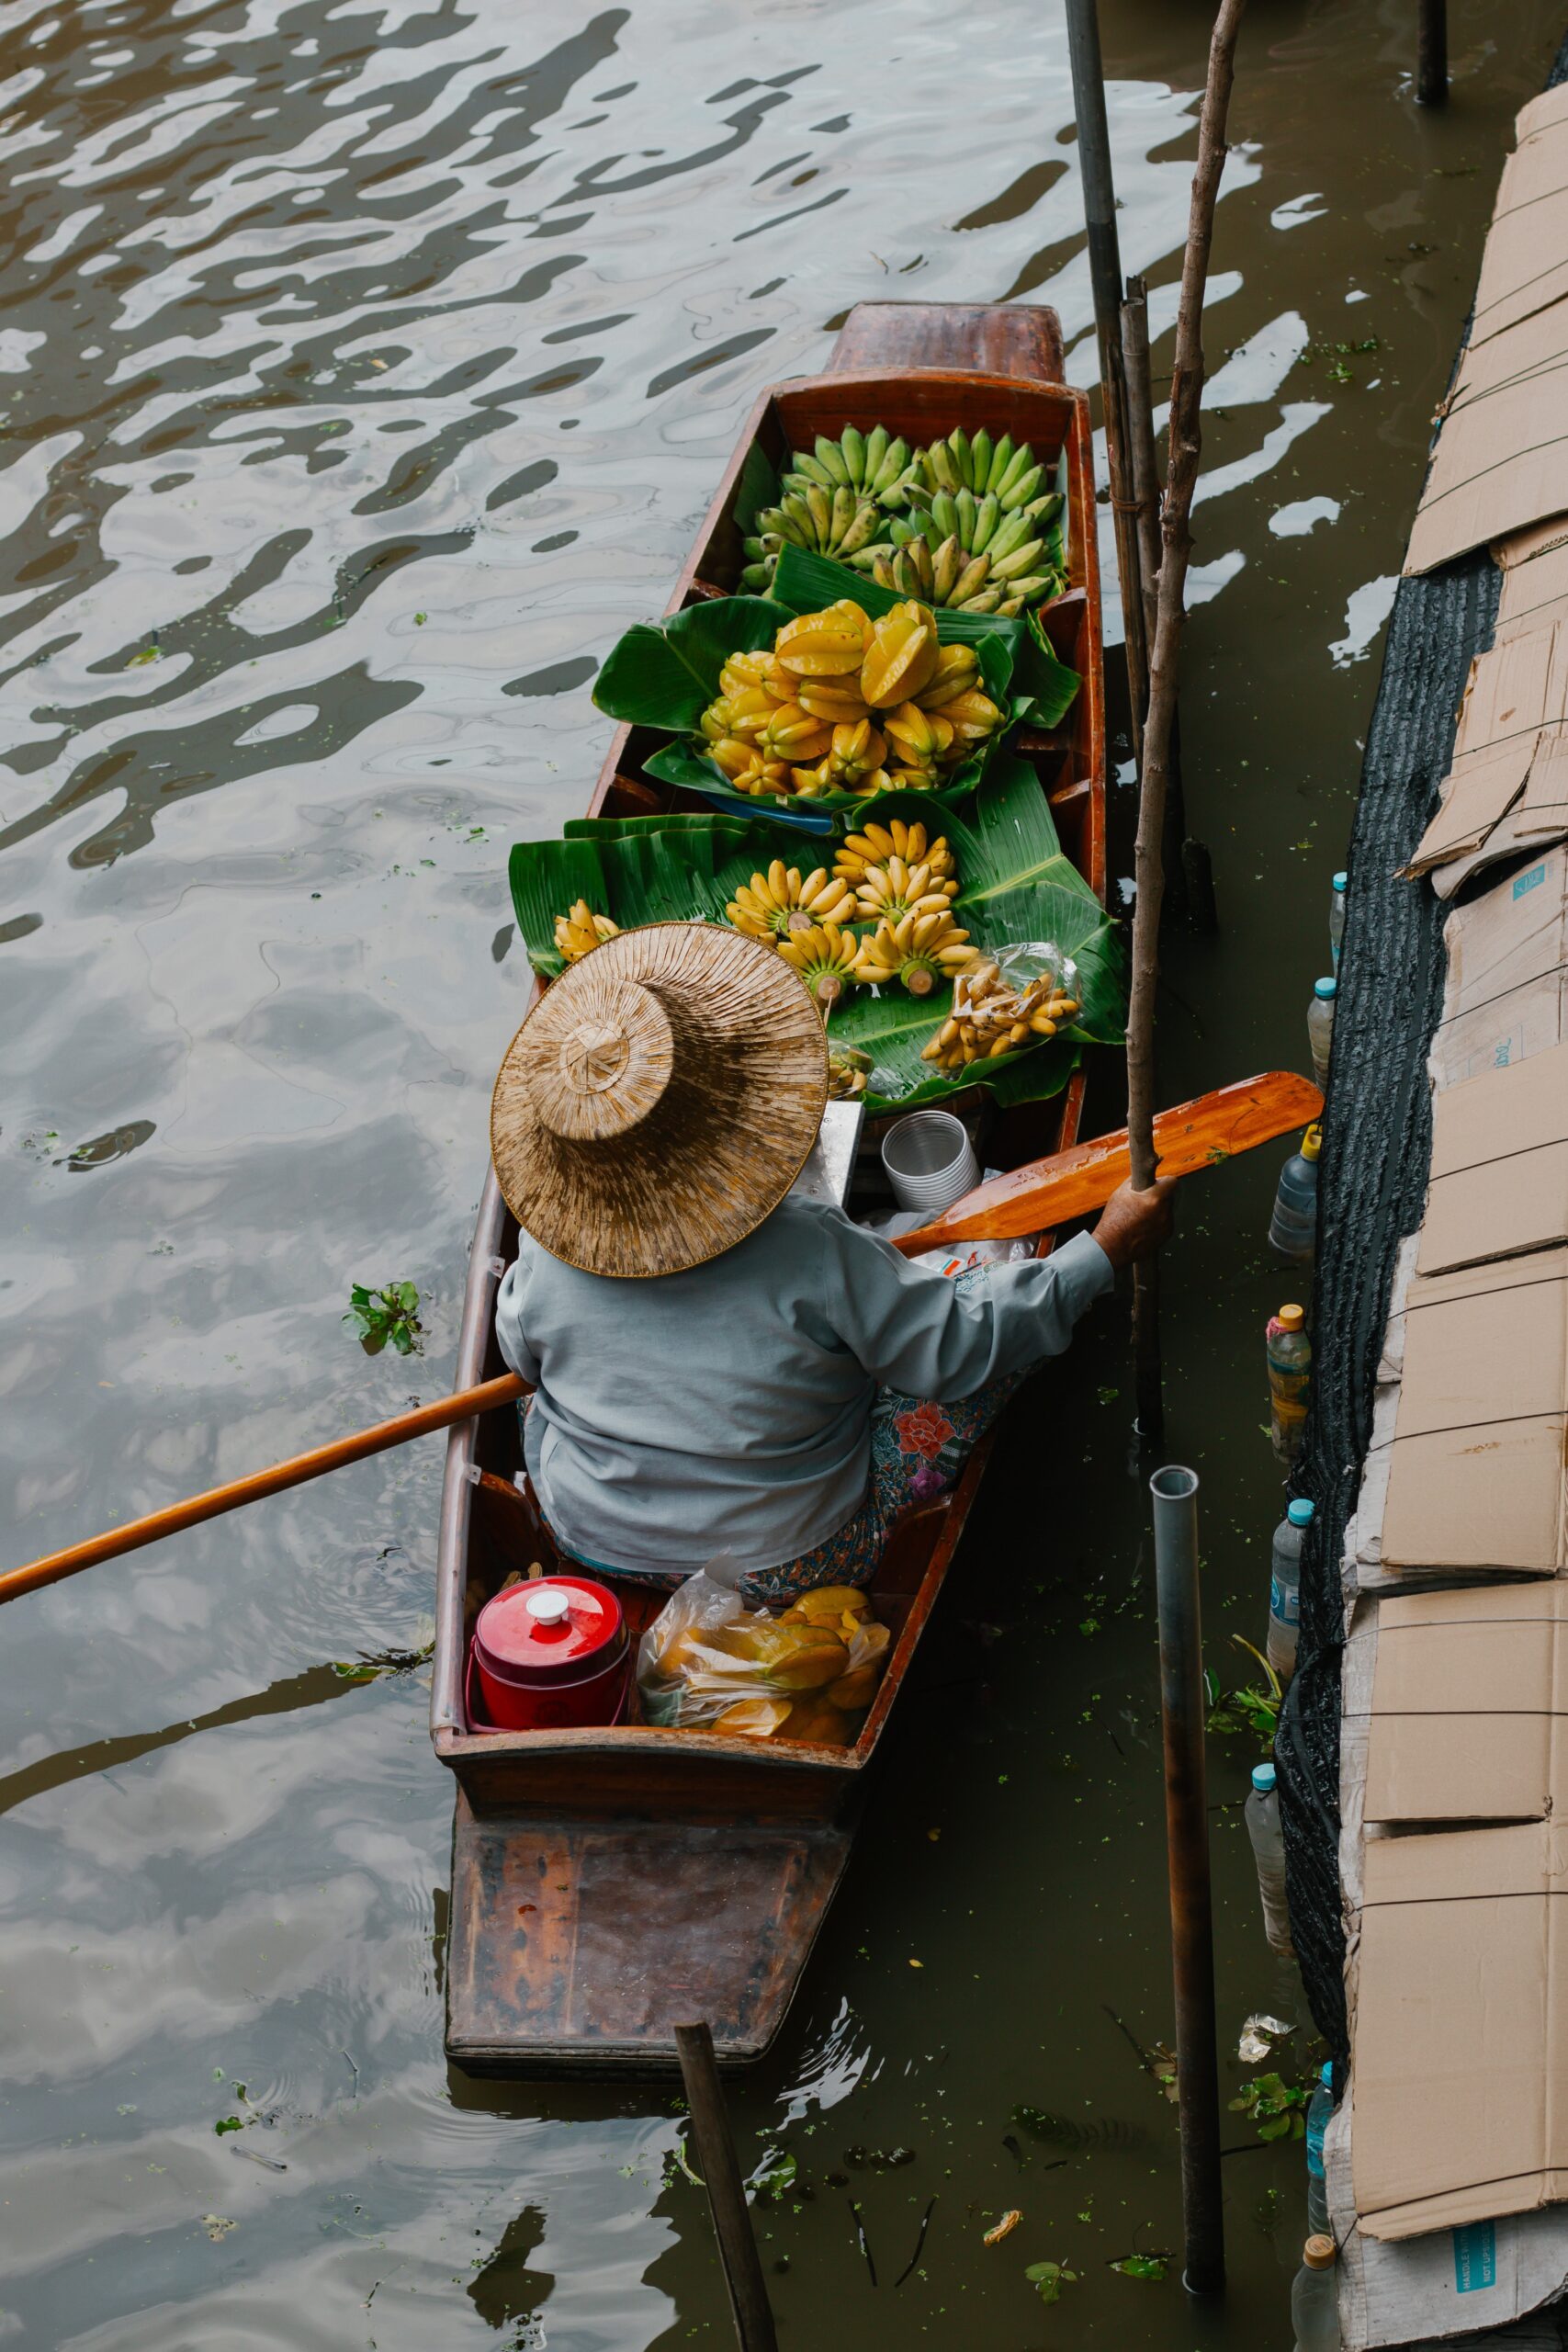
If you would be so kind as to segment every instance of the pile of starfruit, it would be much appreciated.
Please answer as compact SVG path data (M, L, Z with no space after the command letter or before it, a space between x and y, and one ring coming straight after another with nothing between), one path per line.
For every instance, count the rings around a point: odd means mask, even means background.
M816 797L833 792L867 797L894 787L931 789L950 775L1002 726L1004 714L981 686L978 658L972 645L939 645L935 615L929 605L908 599L874 620L852 600L843 599L824 610L790 619L778 630L772 650L732 653L720 673L719 693L699 722L713 763L734 789L751 796Z
M961 429L916 451L878 426L867 436L851 426L835 441L819 435L813 454L792 454L783 478L780 503L757 512L744 547L748 563L739 583L745 594L766 591L784 544L829 557L869 573L884 587L931 605L1013 616L1048 602L1067 585L1062 525L1064 503L1029 444Z

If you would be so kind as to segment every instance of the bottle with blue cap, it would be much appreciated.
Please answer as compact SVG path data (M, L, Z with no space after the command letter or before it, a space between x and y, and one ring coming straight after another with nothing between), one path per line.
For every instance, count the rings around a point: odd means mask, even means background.
M1285 1517L1278 1525L1272 1537L1269 1611L1266 1648L1267 1659L1282 1684L1289 1682L1295 1669L1299 1636L1301 1555L1305 1532L1313 1521L1314 1507L1310 1498L1295 1498L1288 1504Z
M1305 2143L1308 2181L1307 2195L1308 2227L1311 2233L1331 2233L1328 2216L1325 2156L1325 2132L1334 2110L1331 2062L1325 2062L1308 2104L1305 2127Z
M1293 1958L1286 1895L1284 1849L1279 1813L1275 1766L1270 1762L1253 1768L1251 1792L1246 1802L1245 1817L1257 1867L1266 1936L1270 1947L1280 1957Z
M1348 871L1340 871L1332 876L1329 921L1329 932L1333 969L1337 973L1346 918L1346 902L1348 880Z
M1315 981L1313 999L1308 1009L1307 1023L1314 1080L1320 1091L1325 1091L1327 1086L1337 992L1337 978L1324 976Z

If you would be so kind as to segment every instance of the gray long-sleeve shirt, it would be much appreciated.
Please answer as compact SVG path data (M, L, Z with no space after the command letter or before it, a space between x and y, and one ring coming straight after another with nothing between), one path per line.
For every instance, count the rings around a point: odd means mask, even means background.
M991 1266L961 1286L908 1261L835 1209L789 1196L749 1238L718 1258L681 1273L637 1281L596 1276L567 1266L525 1236L497 1300L497 1336L505 1362L537 1391L525 1432L528 1472L550 1524L569 1551L605 1567L644 1572L694 1569L725 1550L749 1572L781 1566L831 1536L857 1511L868 1487L870 1405L878 1384L923 1398L952 1401L1066 1349L1076 1320L1113 1279L1109 1260L1089 1236L1077 1237L1045 1260Z

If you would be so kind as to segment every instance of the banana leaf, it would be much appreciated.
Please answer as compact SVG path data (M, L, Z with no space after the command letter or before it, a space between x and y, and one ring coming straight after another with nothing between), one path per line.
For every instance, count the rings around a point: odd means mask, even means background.
M946 835L957 859L961 888L954 912L977 945L994 950L1013 943L1050 941L1077 962L1080 1014L1057 1038L952 1077L934 1071L919 1054L950 1009L950 990L918 1001L900 989L854 990L833 1010L832 1038L869 1053L874 1068L870 1105L874 1112L941 1101L979 1082L1008 1102L1048 1098L1065 1086L1085 1044L1120 1041L1122 997L1120 944L1108 915L1060 848L1047 802L1030 766L1010 757L999 764L992 787L960 813L929 795L899 791L865 806L864 814L880 823L894 814ZM776 857L803 864L798 833L752 808L739 815L572 820L563 840L521 843L511 852L511 882L519 927L536 970L550 978L562 967L553 937L554 919L581 896L626 929L654 921L704 919L720 922L736 888ZM813 856L828 864L826 844Z
M717 694L720 671L730 653L771 647L780 623L777 605L765 598L738 596L700 602L655 624L637 624L624 633L608 656L594 684L594 706L618 720L687 735L695 730L703 711Z

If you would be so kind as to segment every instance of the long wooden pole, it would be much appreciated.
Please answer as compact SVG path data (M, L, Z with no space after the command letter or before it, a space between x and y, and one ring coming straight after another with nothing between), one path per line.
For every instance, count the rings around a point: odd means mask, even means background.
M1134 752L1139 755L1148 687L1147 649L1138 559L1135 502L1128 430L1128 405L1121 328L1122 277L1096 0L1066 0L1067 27L1089 265L1099 350L1109 473Z
M1446 106L1449 93L1446 0L1417 0L1417 60L1415 92L1418 103L1431 107Z
M1169 422L1167 490L1161 523L1162 540L1134 863L1135 892L1127 1042L1128 1114L1132 1182L1141 1191L1155 1181L1155 1019L1158 973L1158 933L1164 892L1163 837L1187 569L1190 549L1190 518L1201 450L1200 408L1203 378L1202 309L1216 201L1225 154L1225 126L1234 73L1235 46L1245 0L1221 0L1212 37L1177 320ZM1159 1417L1156 1353L1154 1398L1146 1400L1140 1377L1139 1417L1141 1434L1152 1441Z
M689 2109L692 2134L709 2201L720 2260L728 2292L739 2352L776 2352L776 2333L750 2217L708 2024L676 2025L673 2032Z
M526 1384L510 1373L464 1391L455 1392L395 1418L183 1501L0 1576L0 1603L243 1506L518 1398L526 1393Z

